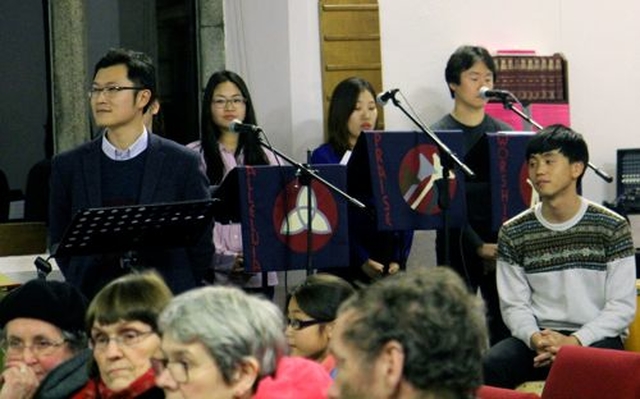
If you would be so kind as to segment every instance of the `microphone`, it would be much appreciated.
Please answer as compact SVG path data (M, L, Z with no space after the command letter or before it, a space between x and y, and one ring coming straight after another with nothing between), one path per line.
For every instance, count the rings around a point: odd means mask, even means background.
M387 104L390 99L395 99L396 92L400 92L398 88L394 88L396 89L391 89L381 93L376 96L376 101L379 105L384 106Z
M488 99L495 98L503 100L505 99L512 98L512 94L508 91L504 90L498 90L496 89L492 90L485 86L482 86L479 91L479 96L483 99Z
M259 126L250 124L243 124L239 119L235 119L231 122L230 122L228 127L231 132L238 133L252 134L261 132L263 130Z

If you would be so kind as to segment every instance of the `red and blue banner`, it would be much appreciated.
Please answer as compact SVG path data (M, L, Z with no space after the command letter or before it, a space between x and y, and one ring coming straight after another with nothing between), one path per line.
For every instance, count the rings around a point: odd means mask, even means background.
M308 256L311 256L313 268L335 267L348 267L348 234L346 201L318 181L312 178L310 185L303 184L303 178L298 176L293 166L244 166L235 168L227 177L221 187L223 194L221 207L233 211L233 194L237 200L237 215L242 226L244 260L246 272L256 272L304 269L308 267ZM341 165L319 165L314 168L321 177L344 191L346 184L346 167ZM311 244L308 251L308 233L310 233Z
M528 208L537 202L537 195L528 179L527 159L525 159L526 145L534 132L500 132L496 133L488 133L490 164L490 179L492 199L492 228L497 231L504 222Z
M348 192L363 202L374 208L378 230L420 230L438 229L443 227L443 213L439 201L439 194L444 172L441 157L437 147L428 136L420 132L370 131L361 134L348 163ZM447 209L450 227L461 226L465 217L464 178L462 172L453 167L449 174L449 205ZM463 154L463 140L461 131L439 131L435 134L455 154Z

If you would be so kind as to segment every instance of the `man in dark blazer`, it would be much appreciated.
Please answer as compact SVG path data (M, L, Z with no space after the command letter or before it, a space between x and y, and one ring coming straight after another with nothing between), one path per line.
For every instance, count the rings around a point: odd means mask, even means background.
M155 99L155 70L149 58L145 54L123 49L112 49L96 64L93 81L89 94L92 111L96 124L105 130L99 138L56 156L52 160L49 231L52 248L60 242L67 227L78 210L89 208L176 202L210 198L208 177L200 170L198 154L183 146L153 134L145 128L143 116ZM211 228L206 228L198 243L192 247L167 249L163 248L141 251L137 257L139 266L156 268L164 277L175 294L194 287L206 280L213 249ZM120 266L120 256L114 255L77 256L56 259L66 280L79 287L86 296L92 298L107 282L128 271Z

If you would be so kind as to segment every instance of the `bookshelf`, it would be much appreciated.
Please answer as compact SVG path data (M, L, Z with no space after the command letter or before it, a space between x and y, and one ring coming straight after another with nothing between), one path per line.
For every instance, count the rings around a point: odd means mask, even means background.
M523 111L539 124L543 126L560 123L570 126L569 98L568 93L568 72L567 61L563 54L557 53L550 55L536 55L535 51L529 50L500 50L493 56L496 66L496 77L494 88L510 91L520 100L524 107ZM531 131L536 129L506 108L499 101L493 100L486 107L487 113L512 125L515 130Z
M495 83L495 88L511 91L522 103L569 103L568 96L567 62L565 57L560 53L547 56L499 53L493 57L496 64L497 75Z

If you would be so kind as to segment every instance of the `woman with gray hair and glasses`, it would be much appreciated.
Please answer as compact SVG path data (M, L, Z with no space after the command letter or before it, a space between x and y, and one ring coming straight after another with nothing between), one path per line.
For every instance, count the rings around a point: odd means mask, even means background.
M182 398L197 399L212 398L229 399L294 397L299 398L322 398L331 383L328 373L317 363L300 357L286 357L287 347L284 331L284 318L279 308L271 302L258 296L252 296L235 287L211 286L189 291L174 298L160 316L158 326L162 334L162 346L163 357L152 357L157 385L164 389L166 398Z

